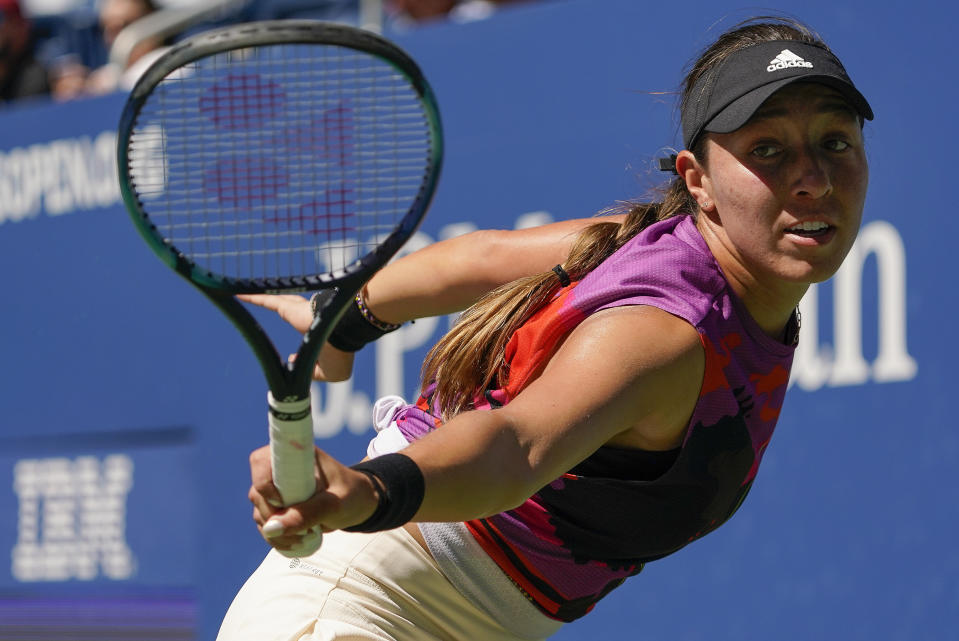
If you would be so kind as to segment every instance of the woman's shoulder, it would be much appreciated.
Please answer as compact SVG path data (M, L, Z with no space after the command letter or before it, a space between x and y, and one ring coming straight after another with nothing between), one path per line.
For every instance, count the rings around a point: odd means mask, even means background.
M578 285L571 301L572 306L588 314L618 306L643 304L657 307L696 326L715 308L716 299L726 294L728 284L690 216L681 215L655 223L643 230L589 274Z

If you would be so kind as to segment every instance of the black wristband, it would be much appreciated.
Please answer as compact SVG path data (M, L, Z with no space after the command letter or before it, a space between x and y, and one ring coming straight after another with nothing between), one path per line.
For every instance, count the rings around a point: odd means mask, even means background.
M334 347L342 351L355 352L367 344L400 327L400 324L387 324L374 318L363 302L362 295L358 294L354 301L347 308L327 340Z
M373 514L364 522L343 529L352 532L375 532L397 528L410 521L415 515L423 501L425 490L425 482L422 472L413 460L401 453L389 453L351 466L352 469L365 473L380 487L377 506Z

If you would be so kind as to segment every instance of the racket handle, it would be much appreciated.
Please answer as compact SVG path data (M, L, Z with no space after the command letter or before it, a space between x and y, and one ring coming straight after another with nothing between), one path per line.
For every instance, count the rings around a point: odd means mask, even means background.
M312 417L309 397L293 401L279 401L269 392L269 432L273 481L285 506L304 501L314 494L316 487L314 472L315 465ZM293 557L307 556L318 550L322 542L322 532L312 529L305 533L301 544L290 550L279 550L284 556Z

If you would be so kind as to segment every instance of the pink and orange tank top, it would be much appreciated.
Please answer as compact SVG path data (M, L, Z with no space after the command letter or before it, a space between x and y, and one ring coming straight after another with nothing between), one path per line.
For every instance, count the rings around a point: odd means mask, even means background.
M649 226L581 280L565 288L516 332L508 344L509 380L474 401L477 411L491 411L510 402L541 370L560 341L585 318L600 310L625 305L651 305L684 319L698 330L705 353L705 372L698 401L681 448L668 453L604 447L543 488L514 510L464 524L485 552L538 609L554 620L570 621L585 615L604 595L643 569L644 564L672 553L718 527L732 516L748 493L774 429L785 395L794 348L764 334L732 291L690 216L682 215ZM395 422L409 442L443 425L431 405L431 386L427 386L417 403L400 411Z

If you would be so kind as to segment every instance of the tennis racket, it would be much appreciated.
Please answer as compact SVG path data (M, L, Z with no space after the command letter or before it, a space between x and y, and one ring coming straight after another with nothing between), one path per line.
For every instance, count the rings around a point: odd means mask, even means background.
M435 97L419 68L405 52L381 37L349 26L311 21L270 21L241 24L202 33L172 47L148 69L132 90L120 119L118 141L118 170L123 200L143 239L166 264L192 283L232 321L253 349L269 385L269 429L274 482L286 505L304 501L315 492L313 434L310 399L313 365L332 328L365 282L399 250L419 225L432 198L442 160L442 132ZM273 342L236 294L322 291L318 312L300 344L292 364L281 358ZM288 555L301 557L318 549L322 537L318 531L305 534L303 544Z

